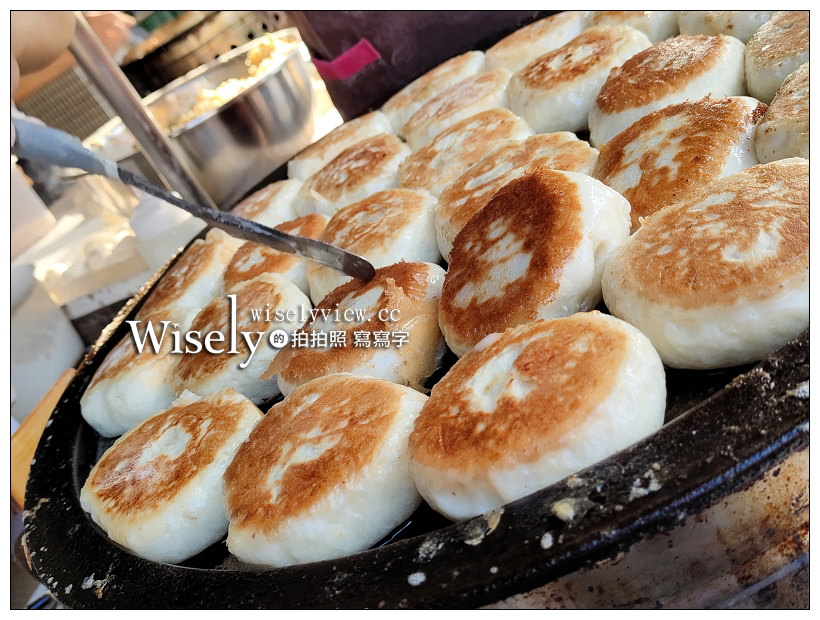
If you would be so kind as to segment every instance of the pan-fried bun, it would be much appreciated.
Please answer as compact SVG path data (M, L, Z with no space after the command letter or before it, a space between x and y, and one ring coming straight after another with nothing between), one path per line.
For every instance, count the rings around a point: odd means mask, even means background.
M486 53L486 65L488 69L504 68L514 73L536 58L562 46L581 33L588 26L589 11L562 11L558 13L539 20L515 31L488 49Z
M755 143L757 156L762 164L790 157L809 158L809 63L805 63L787 78L778 91L757 129Z
M195 555L223 537L227 530L228 522L222 492L222 476L240 444L246 439L252 427L261 417L259 409L232 389L204 398L186 393L166 411L149 419L122 437L107 450L92 470L80 493L81 505L113 540L140 556L158 562L178 563Z
M421 148L443 131L459 121L489 109L507 107L507 85L511 74L508 70L498 69L476 74L461 81L441 92L418 109L402 127L401 133L414 151Z
M149 294L136 316L137 320L158 322L165 320L179 323L181 328L187 327L197 312L214 297L222 294L222 275L231 258L242 242L217 229L211 229L204 240L199 239L194 241L177 261L165 272Z
M713 182L699 193L654 213L632 237L612 254L603 276L603 297L611 313L635 325L650 338L665 363L673 367L700 369L726 367L759 360L803 331L809 325L809 243L808 162L798 157L750 167L734 175Z
M632 231L637 230L641 220L666 205L677 201L699 190L709 182L758 163L754 147L757 128L767 106L751 97L726 97L717 99L707 98L670 105L645 116L601 146L594 176L623 195L631 204Z
M608 26L623 25L632 27L646 34L650 41L656 43L679 34L678 11L602 11L591 11L588 20L589 26Z
M681 34L701 34L712 35L723 34L732 36L746 43L760 26L770 19L774 11L725 10L721 11L679 11L678 22Z
M399 187L425 190L438 197L443 190L483 157L508 140L522 140L532 135L532 131L524 121L508 110L497 108L478 113L455 124L438 135L428 144L415 152L402 162L399 171Z
M235 389L258 405L280 393L275 378L261 379L262 375L280 350L270 339L271 333L279 329L289 333L301 327L311 302L294 284L275 274L265 273L254 279L241 283L233 291L235 317L228 297L220 297L213 300L198 313L191 326L191 332L197 332L203 340L210 334L221 334L223 339L214 341L210 351L205 347L191 347L186 342L185 351L174 369L172 382L177 395L186 389L204 396L230 387ZM243 334L247 334L256 347L252 353Z
M707 96L716 97L746 95L744 76L744 46L739 40L729 36L681 35L658 43L636 54L610 73L597 96L589 112L590 142L598 147L650 112L687 100L697 100Z
M480 51L469 51L444 62L417 78L393 96L382 106L381 111L389 118L394 129L400 136L405 137L401 129L414 113L427 102L448 88L480 72L485 67L485 54Z
M295 218L294 205L295 199L302 185L301 181L294 179L287 179L274 182L257 191L237 204L231 211L235 215L269 227L274 227L283 222L291 220Z
M411 149L396 136L387 134L381 134L361 141L346 149L305 182L297 199L297 212L303 215L313 212L318 212L331 216L342 207L367 197L375 192L396 187L399 164L410 154Z
M407 441L414 420L427 397L409 388L383 380L334 373L302 385L283 401L274 406L253 430L224 474L225 496L230 518L227 548L242 561L256 565L283 566L343 557L369 548L412 514L421 501L410 476Z
M165 337L156 351L148 338L141 351L137 348L133 334L128 332L105 358L81 397L81 416L96 432L105 437L117 437L148 418L168 408L175 397L171 379L175 367L179 360L179 356L171 353L172 344L169 336ZM141 322L138 326L140 342L145 334L146 324ZM161 323L152 324L158 337L163 330Z
M374 278L366 283L356 279L336 288L317 305L311 318L294 337L292 343L276 357L263 378L267 379L278 373L280 389L285 396L298 386L314 378L337 372L348 372L361 376L373 376L422 390L422 383L434 372L444 352L444 342L438 327L437 312L444 272L438 265L418 262L400 262L377 270Z
M772 16L764 25L759 28L748 42L745 49L745 61L746 79L749 93L765 103L771 102L784 80L802 64L809 61L809 11L781 11Z
M367 138L377 135L394 133L393 128L387 116L378 111L374 111L349 121L337 127L292 158L287 165L289 179L305 180L325 166L347 148Z
M308 294L307 266L310 261L294 254L279 251L251 241L245 243L237 250L223 274L224 290L229 294L241 283L252 279L264 273L273 273L279 275L292 282L304 293ZM282 223L274 227L277 230L290 234L317 240L321 238L329 218L323 214L313 213Z
M563 46L537 58L514 74L510 80L509 89L509 108L527 121L536 133L563 131L579 131L587 128L589 111L611 68L616 67L638 52L652 44L645 34L627 26L603 26L587 29Z
M604 263L611 252L628 237L629 226L629 204L620 194L584 174L546 169L538 169L506 185L456 236L443 288L439 311L439 323L448 345L460 357L488 334L542 318L559 317L594 308L601 299L600 279Z
M162 276L133 319L137 334L132 331L126 334L104 359L81 398L81 412L84 419L100 434L107 437L120 435L142 421L168 407L175 396L170 377L180 357L171 353L172 343L171 336L163 333L186 330L200 309L214 297L222 293L222 273L240 242L222 231L213 229L203 239L195 240L180 257ZM157 348L149 334L152 329L156 338ZM137 348L137 340L143 344Z
M446 258L449 254L456 235L471 217L487 204L497 191L514 179L536 168L543 167L591 174L599 152L570 132L557 132L546 134L538 134L521 141L509 141L490 153L470 168L442 192L436 212L437 241L442 255Z
M416 190L399 188L375 193L367 198L339 210L329 222L322 240L365 258L376 268L384 267L404 260L436 263L441 259L435 239L435 198L423 190ZM352 279L346 275L317 263L312 263L306 268L312 302L318 305L331 290Z
M492 344L463 356L434 387L416 422L410 438L411 470L420 493L435 510L454 520L469 518L529 494L597 462L655 432L663 423L666 395L664 369L649 340L631 325L598 311L561 318L541 320L506 330Z

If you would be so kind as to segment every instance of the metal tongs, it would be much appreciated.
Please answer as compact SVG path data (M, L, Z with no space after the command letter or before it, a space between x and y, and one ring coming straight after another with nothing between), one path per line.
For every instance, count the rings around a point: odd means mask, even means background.
M238 238L262 244L277 250L298 255L310 259L364 281L372 279L375 273L374 267L364 258L326 243L303 237L287 234L260 224L217 209L194 204L167 190L154 185L83 146L77 138L60 130L23 119L14 118L15 140L12 150L18 157L64 167L76 168L117 180L140 189L192 214L214 227L219 228Z

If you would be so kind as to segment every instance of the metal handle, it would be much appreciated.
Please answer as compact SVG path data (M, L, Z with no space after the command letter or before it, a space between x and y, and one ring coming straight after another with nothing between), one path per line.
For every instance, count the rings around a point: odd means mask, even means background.
M77 12L75 36L69 49L82 67L105 97L140 144L149 160L170 189L175 190L192 202L217 207L211 198L175 153L171 143L124 74L100 41L82 14Z
M287 234L212 207L199 205L173 195L167 190L153 186L144 179L118 167L115 163L100 156L87 149L74 137L62 131L22 119L14 119L15 130L17 135L14 150L19 156L61 166L78 167L127 183L185 210L208 223L224 230L236 237L261 243L282 251L299 254L355 277L368 281L375 275L375 268L362 257L319 241Z
M12 120L15 130L15 143L12 149L20 158L43 162L67 168L79 168L88 172L102 175L119 181L117 165L113 162L103 158L83 146L79 139L69 134L20 117Z

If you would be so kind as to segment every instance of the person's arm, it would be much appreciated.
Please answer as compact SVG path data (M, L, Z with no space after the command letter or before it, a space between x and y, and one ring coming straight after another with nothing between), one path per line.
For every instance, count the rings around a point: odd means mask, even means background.
M28 12L16 11L18 23L12 26L13 54L17 55L14 44L15 39L20 46L27 46L26 42L38 41L49 28L53 28L56 36L54 42L49 41L49 49L32 54L28 49L23 49L19 52L24 55L29 66L39 65L46 62L43 67L30 72L20 66L21 75L14 78L12 91L14 101L19 103L68 70L76 64L76 60L67 48L73 36L76 21L72 12L56 12L36 11ZM97 36L113 56L130 37L131 30L136 23L134 18L127 14L119 11L85 11L84 15ZM70 34L68 40L64 37ZM63 50L58 49L63 44Z
M11 43L13 59L18 63L20 73L24 75L44 68L53 62L69 45L74 35L76 19L72 11L11 11Z
M11 11L11 88L12 98L23 76L47 67L66 51L74 35L76 20L74 13L69 11ZM10 143L14 145L15 137L14 127L12 123L10 134ZM11 103L12 117L15 112L14 99Z

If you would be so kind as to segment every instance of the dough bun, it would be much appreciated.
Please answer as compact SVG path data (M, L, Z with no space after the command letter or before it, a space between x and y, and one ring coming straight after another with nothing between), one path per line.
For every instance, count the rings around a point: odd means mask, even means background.
M759 360L800 334L809 325L809 242L808 161L794 158L755 166L709 184L703 191L655 212L629 240L614 252L606 267L602 282L604 300L611 313L635 325L648 336L667 365L680 368L705 369L733 366Z
M629 227L629 204L622 196L593 178L577 173L539 168L507 185L478 213L472 218L456 237L443 287L438 320L450 350L461 356L488 334L541 318L558 317L593 309L601 299L600 279L603 266L610 253L627 238Z
M427 397L411 389L384 380L333 373L300 386L288 398L274 406L252 432L224 474L225 495L230 521L227 543L230 551L244 562L257 565L284 566L341 557L369 548L412 514L421 501L410 476L407 440L414 420Z
M252 427L261 417L261 412L249 401L232 389L204 398L188 393L179 399L166 411L150 418L117 440L103 455L91 471L80 492L81 505L112 540L144 558L158 562L179 563L195 555L223 537L227 531L228 523L222 491L222 477L240 444L246 439Z
M411 472L421 494L434 509L454 520L470 518L534 492L599 461L645 437L662 426L666 403L664 368L647 338L629 324L607 315L592 311L563 318L541 320L506 330L493 342L462 357L433 389L417 420L410 438Z

